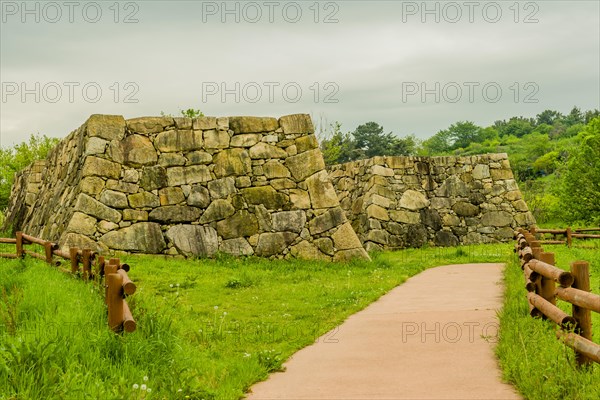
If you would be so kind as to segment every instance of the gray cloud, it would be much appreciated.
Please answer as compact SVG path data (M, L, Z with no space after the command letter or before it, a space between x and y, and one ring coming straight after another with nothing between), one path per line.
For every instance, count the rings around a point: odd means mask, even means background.
M420 15L422 2L391 2L344 1L319 3L319 23L315 23L314 2L277 2L273 23L268 22L268 8L258 1L263 17L258 23L250 23L253 8L240 1L240 23L234 23L234 15L226 15L228 23L221 23L221 15L205 15L202 10L222 2L189 2L148 1L120 3L119 23L114 23L113 2L98 2L104 14L98 23L88 23L77 12L72 24L65 17L56 23L34 22L31 16L22 24L19 14L2 16L0 47L0 72L3 90L24 82L30 90L40 83L39 103L31 93L22 102L20 93L2 99L0 114L0 145L19 143L34 131L63 138L93 113L123 114L127 117L177 112L181 108L199 107L208 115L280 115L304 111L331 121L339 120L347 131L371 119L400 135L413 133L423 138L459 120L471 120L483 125L514 115L532 116L550 107L567 113L574 104L586 109L600 108L600 38L599 3L594 1L520 2L516 24L514 2L478 2L470 23L464 1L454 3L463 14L455 24L448 21L457 17L447 2L427 2L428 10L438 6L440 23L435 23L435 14ZM493 103L481 90L487 83L490 90L500 87L502 95ZM240 86L239 103L230 92L222 102L221 84L230 89ZM302 18L296 23L287 22L297 3L302 10ZM64 82L77 82L71 103ZM121 20L133 10L139 22L126 24ZM53 85L61 87L62 97L52 104ZM500 8L503 16L495 23L489 22L495 9ZM336 23L324 24L323 19L335 10ZM219 89L213 96L205 92L216 84ZM537 23L522 22L530 13ZM102 92L94 103L94 89L99 87ZM303 90L295 103L294 88ZM462 96L455 103L457 87L462 89ZM420 90L412 95L405 93L416 86ZM475 88L470 102L468 84ZM273 98L269 100L269 85L274 87ZM422 88L435 91L422 97ZM402 12L419 8L414 16ZM87 99L81 89L88 83ZM526 95L538 102L525 103ZM280 14L285 6L291 13ZM258 88L263 92L256 103ZM287 83L288 93L281 91Z

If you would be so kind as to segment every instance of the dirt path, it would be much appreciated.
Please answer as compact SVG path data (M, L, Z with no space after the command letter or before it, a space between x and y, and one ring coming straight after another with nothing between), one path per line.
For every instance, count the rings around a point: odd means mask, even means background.
M316 343L298 352L285 364L287 372L272 374L267 381L256 384L248 398L253 400L280 399L379 399L520 399L513 387L502 382L499 368L493 352L498 330L496 311L502 304L502 264L468 264L446 266L430 269L410 279L362 311L353 315L332 332L318 339Z

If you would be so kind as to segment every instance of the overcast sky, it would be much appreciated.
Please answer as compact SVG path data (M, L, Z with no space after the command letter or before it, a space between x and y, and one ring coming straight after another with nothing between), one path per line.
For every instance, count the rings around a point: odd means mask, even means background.
M37 132L56 137L64 137L83 123L92 113L121 114L128 118L166 113L177 114L184 108L200 108L205 115L222 116L245 115L274 116L305 112L327 122L341 121L344 132L352 130L359 124L374 120L399 136L413 134L423 139L459 120L469 120L484 126L514 115L533 116L547 108L567 113L575 104L583 110L600 108L600 1L460 1L456 2L356 1L259 1L255 2L165 1L112 1L35 2L1 1L0 78L2 85L0 124L0 145L10 146Z

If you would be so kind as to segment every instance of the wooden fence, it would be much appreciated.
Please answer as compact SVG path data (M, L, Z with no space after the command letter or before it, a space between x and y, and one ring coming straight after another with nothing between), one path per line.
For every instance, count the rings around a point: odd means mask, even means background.
M14 244L16 249L15 253L0 253L0 257L5 258L20 259L26 255L42 260L64 272L80 276L83 280L95 282L99 285L103 285L105 289L104 293L108 311L108 323L111 329L116 332L133 332L136 328L136 323L133 318L125 297L136 292L136 285L132 282L127 273L130 269L129 264L122 264L118 258L113 258L107 261L101 256L89 249L80 249L76 247L71 247L68 252L60 250L57 244L34 237L18 231L15 238L0 238L0 243L7 244ZM40 254L26 248L25 245L37 244L44 248L44 254ZM60 259L70 261L70 269L64 268Z
M600 313L600 295L590 293L589 264L584 261L575 261L571 263L571 272L555 267L554 253L544 252L540 243L532 233L520 228L515 234L515 251L518 255L524 273L529 305L530 315L552 320L562 328L557 331L557 336L576 351L576 358L579 365L588 364L593 361L600 364L600 346L592 341L591 311ZM569 315L556 306L556 297L572 305L572 315Z
M566 244L569 248L572 247L572 238L585 239L600 239L600 234L585 233L588 232L600 232L600 228L583 228L573 229L569 227L565 229L541 229L531 228L530 233L539 238L541 244ZM552 234L552 239L544 239L544 235ZM560 241L559 237L565 237Z

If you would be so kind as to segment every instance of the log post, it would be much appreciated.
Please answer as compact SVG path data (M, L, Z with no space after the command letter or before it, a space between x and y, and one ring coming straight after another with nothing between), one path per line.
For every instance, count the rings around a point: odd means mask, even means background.
M537 272L531 270L527 262L524 265L524 271L526 284L526 288L529 293L539 294L541 289L540 276ZM543 317L543 313L542 313L537 309L534 306L531 302L528 302L530 316L535 317Z
M53 243L46 241L44 244L44 246L46 261L48 264L52 264L53 252Z
M118 332L122 330L123 318L124 313L122 288L123 278L121 275L115 273L106 274L107 290L107 295L106 300L108 308L108 322L109 326L113 331Z
M524 235L525 238L528 243L531 243L531 241L536 240L535 237L528 232L525 232Z
M22 258L24 257L23 244L23 240L22 233L23 232L20 231L16 232L16 254L17 258Z
M540 295L546 300L552 304L556 306L555 293L555 288L556 286L554 280L545 276L540 274L541 276L540 291ZM548 252L542 252L540 255L540 261L544 262L551 265L555 265L555 258L554 253Z
M532 240L531 242L530 240L530 246L532 250L533 256L535 259L539 259L540 255L542 252L543 251L540 244L540 241L536 240Z
M70 259L71 267L71 272L74 274L78 273L79 269L79 263L78 248L76 247L71 247L69 250Z
M82 253L83 275L83 279L85 280L89 280L91 276L91 250L89 249L83 249Z
M117 273L118 268L118 264L116 264L114 259L110 259L107 265L105 262L105 266L104 268L105 274L113 273Z
M107 276L110 274L116 274L117 272L117 265L113 263L114 259L110 259L107 265L106 263L104 268L105 278L105 301L108 305L108 285Z
M570 248L572 247L572 234L571 227L567 227L566 232L566 243L569 249Z
M583 291L590 292L589 267L589 263L584 261L575 261L571 263L571 272L574 277L574 281L572 287ZM589 309L573 305L572 310L573 316L577 323L579 335L588 340L592 341L592 332L591 313ZM590 359L577 351L576 358L578 365L582 365L591 363Z

